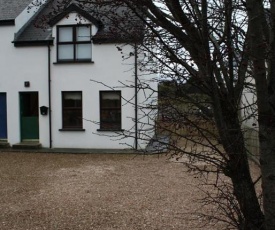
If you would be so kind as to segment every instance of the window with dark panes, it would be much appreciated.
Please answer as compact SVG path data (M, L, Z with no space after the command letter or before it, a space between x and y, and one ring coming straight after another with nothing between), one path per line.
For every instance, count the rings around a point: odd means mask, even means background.
M63 124L63 128L82 128L82 92L76 91L78 92L62 92L62 114Z
M89 25L72 25L70 26L58 26L57 29L57 61L60 62L72 62L91 61L91 26Z
M100 129L107 130L120 130L121 128L121 91L100 91Z

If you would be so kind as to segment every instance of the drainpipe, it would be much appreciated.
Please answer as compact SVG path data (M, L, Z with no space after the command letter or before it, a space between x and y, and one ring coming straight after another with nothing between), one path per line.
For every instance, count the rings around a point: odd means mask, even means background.
M52 122L51 105L51 56L50 56L51 54L50 43L48 43L48 94L49 110L49 147L52 148Z
M135 68L135 74L134 72L135 76L135 148L137 151L138 147L138 87L137 89L138 81L138 74L137 61L138 57L137 50L137 46L136 42L134 46L135 60L135 64L134 62Z

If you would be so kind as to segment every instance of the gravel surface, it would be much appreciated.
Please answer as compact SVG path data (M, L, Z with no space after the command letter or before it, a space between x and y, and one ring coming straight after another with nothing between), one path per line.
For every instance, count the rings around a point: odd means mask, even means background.
M223 229L221 225L210 223L206 224L205 220L199 215L190 213L202 210L200 206L194 199L202 197L201 191L197 188L198 179L185 172L186 168L182 164L172 162L165 156L154 155L150 156L141 156L122 154L65 154L21 153L0 153L0 178L1 182L0 193L0 230L26 230L43 229L52 230L113 229L129 230L134 229L145 229L152 230L162 229L166 230L173 229L195 229L214 230Z

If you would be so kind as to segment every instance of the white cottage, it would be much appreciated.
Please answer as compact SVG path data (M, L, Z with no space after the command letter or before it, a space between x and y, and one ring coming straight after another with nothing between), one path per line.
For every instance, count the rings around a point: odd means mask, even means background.
M74 1L64 7L62 11L56 12L55 1L44 1L34 7L30 0L0 0L0 32L1 36L0 51L0 142L15 146L26 143L37 143L44 148L81 148L120 149L131 146L138 148L143 148L149 143L145 140L139 140L140 135L151 137L154 118L149 119L139 111L140 104L151 100L146 100L144 92L138 92L136 85L138 78L142 75L136 67L138 59L135 48L136 44L142 39L142 32L138 35L130 32L131 37L125 36L122 32L109 25L106 15L95 14L91 11L92 7L86 9L80 6ZM117 46L123 46L123 52L133 54L128 60L123 60ZM142 127L135 122L145 119ZM126 133L128 137L121 139L118 135ZM124 87L123 83L130 83L134 87ZM133 26L139 27L138 20L133 21ZM146 75L146 79L155 77L151 75ZM153 88L156 88L156 83L151 82ZM39 28L45 23L44 28ZM148 122L148 127L143 126Z

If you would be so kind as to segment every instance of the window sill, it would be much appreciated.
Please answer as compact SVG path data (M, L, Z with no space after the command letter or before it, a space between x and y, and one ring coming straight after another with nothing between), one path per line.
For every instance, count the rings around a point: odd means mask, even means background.
M100 131L107 132L120 132L118 131L122 132L125 130L123 129L97 129L97 131L98 131L102 132Z
M85 131L85 129L79 128L61 128L63 129L59 129L59 131Z
M53 64L75 64L84 63L88 63L92 64L95 62L91 60L78 60L76 61L61 61L53 62Z

